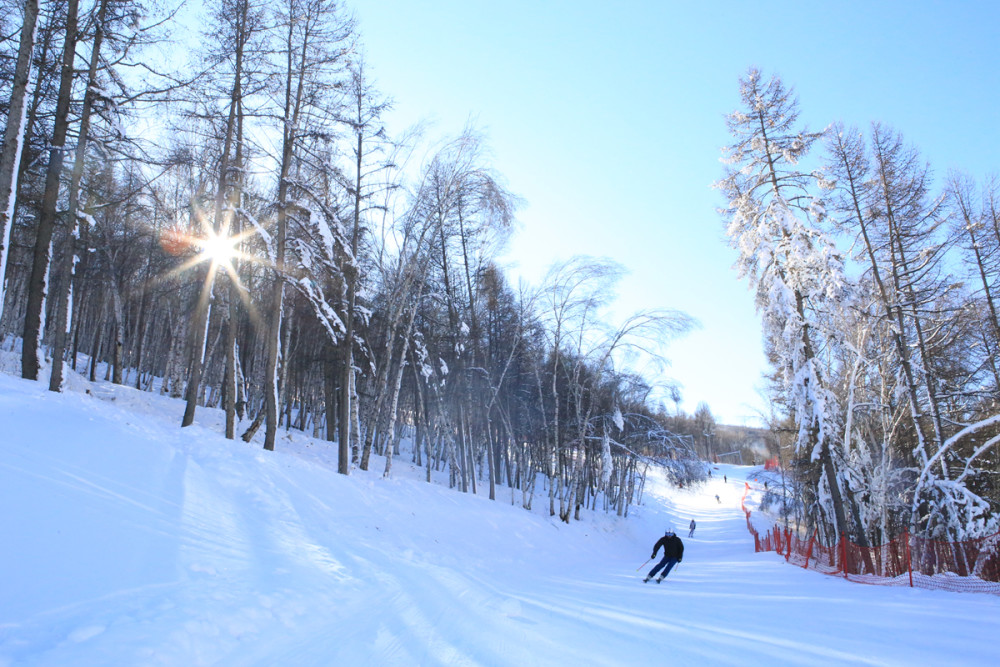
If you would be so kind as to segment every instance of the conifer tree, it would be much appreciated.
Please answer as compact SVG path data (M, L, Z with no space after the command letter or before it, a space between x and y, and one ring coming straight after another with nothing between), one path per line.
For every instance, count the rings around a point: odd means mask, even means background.
M765 81L759 71L752 68L740 81L741 107L726 118L734 143L726 149L727 175L717 186L724 191L730 202L724 211L731 246L739 252L737 263L741 276L748 279L756 293L757 309L763 315L765 334L782 364L784 387L798 430L796 448L820 463L824 475L817 481L820 499L827 498L835 534L846 535L848 528L841 487L832 449L836 447L840 416L836 395L831 391L819 350L823 337L830 335L830 327L822 327L822 319L831 317L846 297L842 261L834 246L816 224L825 214L823 202L814 192L816 178L798 165L821 134L811 133L798 126L798 103L792 90L786 88L777 76Z

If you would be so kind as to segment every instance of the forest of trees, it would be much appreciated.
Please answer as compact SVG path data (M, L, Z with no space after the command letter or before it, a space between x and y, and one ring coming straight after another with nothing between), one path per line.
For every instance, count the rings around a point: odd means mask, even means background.
M492 166L484 137L472 127L432 144L414 130L393 135L384 122L391 101L374 86L350 11L332 0L220 0L173 8L121 0L0 0L0 112L6 120L0 168L0 295L3 350L20 352L22 377L42 381L51 369L50 390L61 391L68 371L185 400L184 427L205 407L225 410L225 436L276 448L280 429L301 429L337 447L339 472L370 468L373 453L383 455L388 476L402 437L412 438L412 462L431 472L446 470L453 486L468 492L488 483L489 495L529 507L537 497L547 498L550 513L568 521L586 507L625 514L640 495L647 465L660 461L681 481L705 475L690 434L668 428L668 415L649 406L650 383L622 362L633 355L660 355L664 342L688 330L693 321L676 311L642 312L613 327L600 319L622 269L608 261L578 258L558 264L537 289L511 285L495 260L512 230L518 200Z
M512 285L497 260L513 229L519 200L492 165L485 137L472 126L433 142L418 129L393 132L386 126L391 100L375 87L350 10L331 0L212 0L193 7L112 0L0 0L0 118L5 119L0 169L0 345L20 355L21 375L61 392L69 368L84 375L185 400L181 426L191 425L200 407L224 409L226 437L276 448L280 429L299 429L331 442L343 475L383 455L388 476L405 436L413 464L446 474L462 492L488 485L490 496L526 506L543 496L551 513L569 522L584 507L624 513L640 496L647 465L658 461L680 482L701 478L706 460L735 451L757 460L769 446L787 470L795 498L787 511L831 542L842 534L860 544L884 542L905 530L941 539L961 539L996 532L1000 485L1000 320L996 304L1000 256L1000 180L950 173L939 179L898 132L883 124L809 132L799 122L798 102L781 81L750 70L740 81L741 108L730 114L724 216L740 273L754 288L774 373L769 379L770 432L717 426L707 405L690 416L652 404L652 384L625 361L661 357L665 343L694 326L689 316L670 310L643 312L609 326L604 314L623 269L607 260L576 258L554 265L540 286Z
M798 100L780 80L751 69L740 81L740 107L727 117L733 143L726 149L727 173L717 185L729 200L723 212L731 245L739 252L739 271L752 285L764 323L765 346L775 370L769 384L774 451L786 465L795 500L787 510L811 529L817 527L830 545L840 534L863 546L884 543L906 530L941 540L964 540L997 532L1000 497L1000 360L1000 323L996 305L1000 260L1000 179L980 181L954 171L935 181L928 165L898 131L878 122L863 130L834 124L823 132L809 132L799 121Z

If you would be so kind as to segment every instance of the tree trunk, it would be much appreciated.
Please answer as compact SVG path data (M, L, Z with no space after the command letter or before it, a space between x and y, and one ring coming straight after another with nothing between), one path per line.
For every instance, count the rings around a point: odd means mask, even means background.
M63 361L68 321L69 296L72 284L76 260L76 246L75 241L81 181L83 175L92 107L100 54L103 39L108 0L101 0L97 14L94 37L80 121L79 133L70 184L65 237L65 248L63 262L57 269L61 279L55 281L56 289L54 312L56 317L53 335L52 368L49 387L50 391L60 392L63 376Z
M46 288L48 280L52 236L55 224L61 172L64 159L64 147L69 124L69 108L71 99L74 61L77 36L78 0L68 0L64 46L61 69L59 94L57 101L52 138L50 142L49 160L46 172L45 189L39 219L28 288L28 295L22 342L22 378L37 380L41 360L39 355L44 326Z
M238 11L233 93L231 97L230 117L235 114L236 135L235 166L237 175L233 183L225 170L220 175L220 198L226 187L230 189L228 207L221 212L222 220L220 233L226 238L239 237L241 224L237 211L240 207L242 198L243 137L242 81L244 48L247 38L247 2L241 2ZM229 267L228 302L225 331L224 407L225 413L225 437L232 440L235 436L237 389L236 383L237 347L236 339L239 292L238 278L239 272L238 260L233 258Z
M416 302L411 308L410 315L404 335L403 346L400 354L392 391L392 401L389 411L389 421L387 427L387 434L393 435L396 422L399 397L403 376L406 366L406 358L409 348L409 344L417 309ZM386 461L384 473L385 478L390 475L393 456L393 445L391 440L385 453Z
M227 389L227 398L225 406L226 420L226 438L231 439L235 438L235 424L237 416L238 390L237 384L238 362L237 332L239 313L238 307L241 296L242 286L239 281L240 269L239 259L234 257L231 262L228 293L228 312L226 332L226 363L224 383ZM224 218L229 223L224 226L223 233L228 237L239 237L241 233L242 223L238 212L242 205L243 163L243 123L244 119L241 82L237 76L235 100L237 107L236 147L235 164L238 174L233 185L229 208ZM240 40L237 56L241 60L244 40ZM245 24L247 3L241 5L242 16Z
M336 371L337 367L333 358L333 352L328 347L328 352L324 364L324 394L326 421L326 426L325 437L328 442L332 442L336 440L337 428L337 418L339 407L337 403Z
M272 313L271 329L269 333L265 374L265 398L266 424L264 450L273 450L278 426L278 362L283 298L285 266L285 251L289 202L289 177L291 170L297 130L305 85L306 68L310 43L307 35L303 40L298 56L299 60L296 67L294 38L295 20L290 20L288 25L283 134L281 162L278 177L278 202L275 265L275 282L273 287L271 303Z
M45 100L45 88L44 83L49 77L48 63L55 36L55 30L49 26L54 22L50 20L39 26L36 18L36 30L43 30L40 42L36 40L37 53L33 60L38 64L32 89L31 101L28 105L23 132L22 147L19 160L15 167L17 171L12 180L12 186L16 182L17 186L13 191L12 207L7 231L0 238L8 237L12 238L13 222L16 218L19 205L20 191L24 185L31 162L30 151L24 151L23 147L30 145L37 131L39 111ZM10 295L10 281L13 277L13 264L8 260L3 274L0 274L0 280L6 287L5 301ZM16 315L12 312L0 313L0 325L5 317L12 328L13 321L21 317L21 312ZM18 282L23 283L25 276L19 275ZM7 260L12 249L7 246ZM4 302L0 302L0 311L3 311Z
M393 362L393 353L395 342L401 319L404 313L404 306L402 302L406 297L408 290L405 286L400 289L400 301L389 314L389 320L386 324L386 338L381 365L376 374L375 400L368 414L365 437L360 466L361 470L367 470L373 444L385 405L389 377ZM404 363L406 359L400 359L400 363Z
M199 295L194 307L194 316L192 320L188 367L189 369L187 387L184 395L186 404L181 426L186 427L193 424L199 395L207 341L207 331L210 315L209 310L212 297L215 267L199 270L200 282Z
M361 439L360 420L360 415L357 385L357 374L352 373L350 379L350 434L351 460L357 465L359 456L359 444Z
M125 310L122 296L115 277L111 275L109 282L112 294L112 303L115 321L115 326L113 330L114 338L113 363L113 373L112 380L115 385L122 385L122 355L124 342L125 322Z
M194 419L205 359L204 353L205 339L210 318L209 311L218 267L213 259L209 259L210 265L207 269L199 272L204 274L200 295L196 305L193 330L192 353L190 360L190 374L186 400L185 413L182 422L182 427L191 425ZM232 90L216 189L212 232L217 235L222 233L222 223L223 207L226 197L228 172L236 121L236 98L240 88L239 83L241 72L237 69ZM237 49L237 68L241 60L242 49ZM208 230L198 230L203 236Z
M24 0L24 14L7 118L0 160L0 227L0 313L2 313L5 295L5 279L18 185L19 168L25 137L26 104L25 99L37 32L38 0Z
M493 429L490 427L489 416L487 413L487 425L486 429L488 453L487 451L489 483L489 496L490 500L496 500L496 484L497 468L494 456L495 449Z
M338 473L349 474L350 466L350 455L349 440L351 407L352 397L349 392L354 380L353 356L354 320L356 301L358 270L357 254L359 245L361 200L363 149L363 132L359 129L356 137L355 174L353 224L351 239L351 253L349 270L344 272L347 284L346 329L343 345L344 366L342 370L341 382L340 427L338 441Z
M136 328L136 342L135 357L136 379L135 389L141 389L142 367L148 318L150 309L149 278L149 273L152 262L154 242L152 236L148 247L142 295L140 300L138 321Z

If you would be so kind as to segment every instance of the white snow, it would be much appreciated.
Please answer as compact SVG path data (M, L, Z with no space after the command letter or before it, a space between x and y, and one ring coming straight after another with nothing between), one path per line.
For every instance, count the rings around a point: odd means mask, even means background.
M616 404L615 411L613 415L613 421L620 432L624 430L624 418L619 408Z
M321 236L323 249L332 256L336 248L336 243L334 235L330 229L327 217L323 215L322 211L317 210L312 206L308 207L310 215L310 221L314 223L316 228Z
M223 413L202 408L194 427L179 429L184 402L105 383L90 384L68 370L66 394L0 372L0 665L555 665L996 664L995 638L1000 632L1000 597L860 585L790 566L774 553L756 554L738 505L747 468L720 465L703 488L675 490L654 474L647 485L643 503L626 519L597 513L567 525L548 517L541 484L533 513L509 504L510 494L502 487L495 502L450 490L440 483L425 484L404 453L394 466L394 478L382 479L379 462L348 477L336 474L336 445L281 431L274 452L221 437ZM685 527L693 517L699 526L693 539L684 534L685 558L663 584L642 584L640 567L667 523ZM15 355L0 352L0 369L14 371Z
M96 219L91 215L85 212L77 211L78 222L84 223L92 228L96 228L97 224ZM78 236L78 231L74 227L74 233Z

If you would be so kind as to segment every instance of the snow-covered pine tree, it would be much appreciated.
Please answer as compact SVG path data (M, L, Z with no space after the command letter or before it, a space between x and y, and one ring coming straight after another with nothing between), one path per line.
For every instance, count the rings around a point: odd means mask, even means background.
M741 107L726 118L734 143L725 149L726 176L715 185L728 196L728 206L722 209L731 246L738 251L737 267L741 276L747 278L755 291L757 307L762 316L765 335L783 367L783 389L797 427L796 451L804 452L821 465L822 473L817 483L817 495L826 516L833 516L836 534L847 534L848 528L841 490L843 483L838 474L832 451L840 433L841 413L835 394L828 387L819 353L828 331L819 325L842 305L847 290L841 256L815 223L826 215L822 200L814 194L818 177L802 170L799 163L822 133L811 133L798 126L798 101L776 75L767 80L753 67L740 81Z

